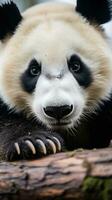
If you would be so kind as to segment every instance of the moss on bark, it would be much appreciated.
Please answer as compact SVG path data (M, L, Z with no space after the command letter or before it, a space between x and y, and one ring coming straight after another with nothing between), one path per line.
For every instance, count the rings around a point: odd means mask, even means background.
M107 178L105 179L101 178L97 178L89 177L85 179L83 185L82 189L84 193L84 199L87 200L112 200L112 178Z

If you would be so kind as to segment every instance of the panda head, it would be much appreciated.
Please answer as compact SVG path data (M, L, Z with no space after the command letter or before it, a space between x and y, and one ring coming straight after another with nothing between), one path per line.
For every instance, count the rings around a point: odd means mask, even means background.
M1 40L0 49L0 94L3 101L7 104L9 108L13 109L17 112L25 112L28 116L32 116L43 124L52 129L65 129L74 127L83 116L94 111L102 100L108 99L111 91L112 75L112 54L106 42L105 36L88 22L81 14L81 8L80 5L76 9L80 11L80 13L76 12L73 5L56 3L44 4L36 6L31 8L21 15L18 9L14 3L11 2L0 7L2 18L6 21L2 25L2 32L0 29L0 36Z

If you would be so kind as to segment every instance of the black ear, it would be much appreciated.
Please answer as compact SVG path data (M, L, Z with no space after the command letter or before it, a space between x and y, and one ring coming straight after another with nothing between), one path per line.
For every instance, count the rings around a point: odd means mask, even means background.
M112 4L112 3L110 3L112 1L110 0L77 0L77 4L76 11L77 11L88 20L91 22L95 22L99 24L102 24L107 22L110 21L111 17L111 12L110 10L111 6L110 4Z
M10 1L1 5L0 6L0 40L2 40L9 34L13 34L18 25L22 19L22 17L19 11L19 10L16 5L13 1Z

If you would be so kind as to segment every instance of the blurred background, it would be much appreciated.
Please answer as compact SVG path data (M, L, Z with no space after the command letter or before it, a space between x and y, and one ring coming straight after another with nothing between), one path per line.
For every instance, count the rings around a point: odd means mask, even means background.
M23 11L27 8L38 3L49 2L49 1L52 2L58 1L61 2L73 3L73 4L77 1L75 0L13 0L18 6L21 11ZM0 0L0 3L3 3L9 1L7 0Z

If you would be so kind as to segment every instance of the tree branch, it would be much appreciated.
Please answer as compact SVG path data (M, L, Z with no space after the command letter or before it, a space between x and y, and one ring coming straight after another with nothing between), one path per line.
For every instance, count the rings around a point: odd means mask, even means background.
M50 200L54 199L59 200L63 200L67 199L74 200L111 200L112 198L112 148L108 148L106 149L87 151L78 150L74 152L68 153L63 153L50 156L40 160L31 161L15 162L10 163L6 162L0 162L0 200L12 199L15 200L27 200L32 198L32 200L46 200L46 199Z

